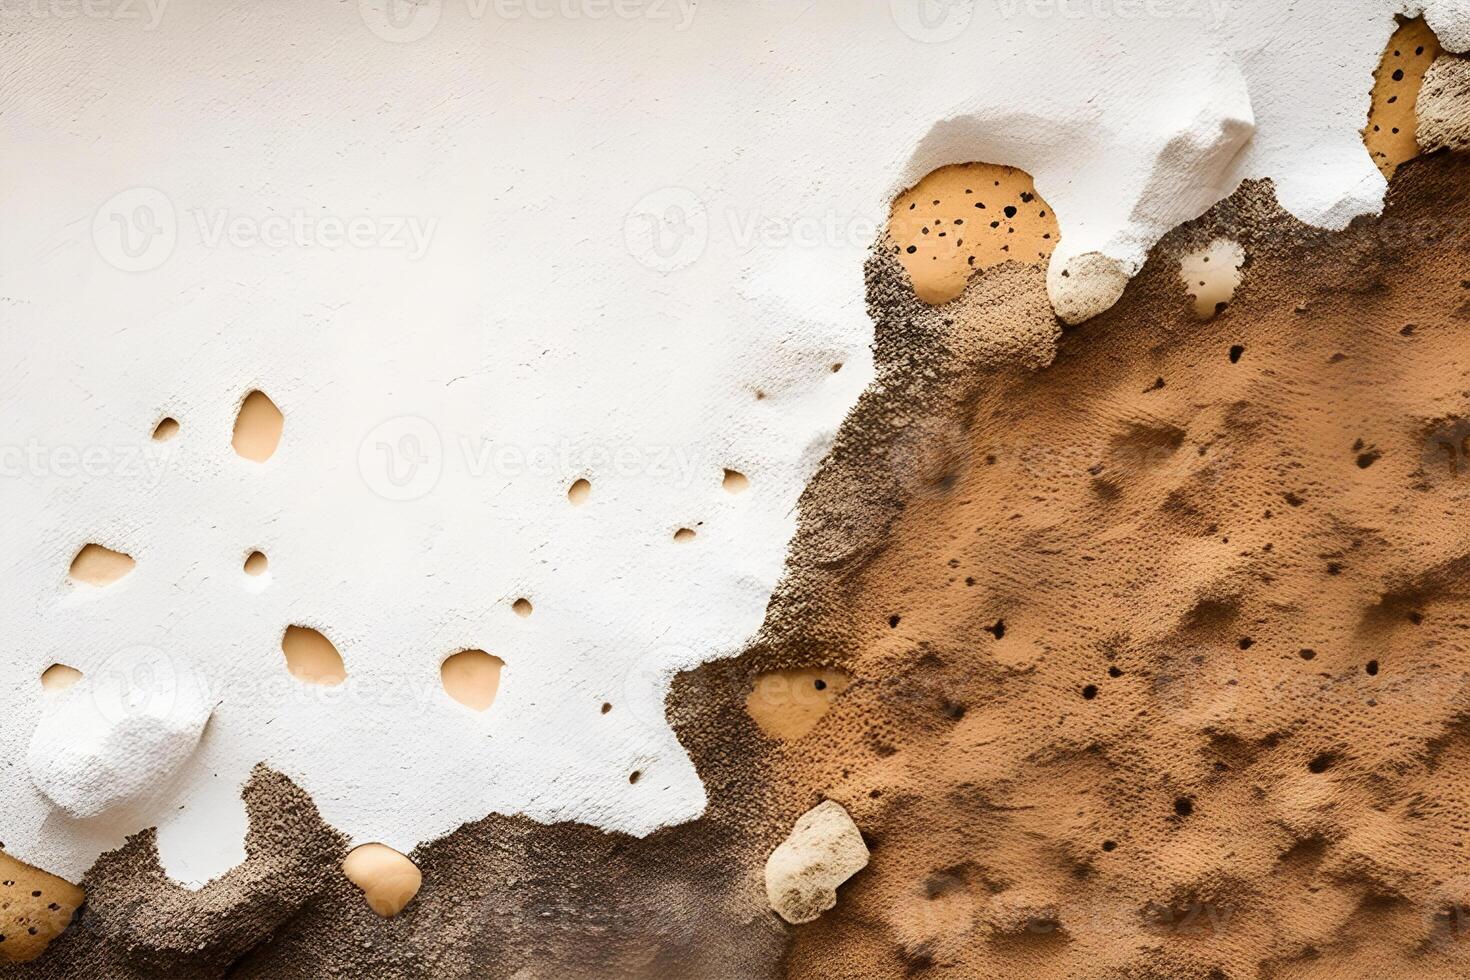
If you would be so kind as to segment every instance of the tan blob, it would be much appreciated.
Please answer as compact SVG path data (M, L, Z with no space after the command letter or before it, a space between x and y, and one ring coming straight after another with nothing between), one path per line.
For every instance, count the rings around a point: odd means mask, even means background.
M250 553L245 560L243 568L246 573L253 576L259 576L268 570L268 557L262 552L257 550Z
M673 541L680 543L686 543L692 541L696 536L696 532L692 529L686 527L680 528L674 532Z
M1009 261L1042 265L1050 256L1060 237L1059 225L1049 206L1036 192L1031 175L1017 168L978 163L944 166L932 172L894 202L887 235L920 300L933 306L959 297L974 272Z
M346 877L362 891L369 906L377 914L385 918L395 916L414 898L422 884L422 873L410 859L388 846L378 843L367 843L354 848L343 861L342 869Z
M527 599L522 597L515 600L512 606L513 611L519 616L524 618L530 616L533 611L533 604Z
M746 702L747 711L764 733L784 741L799 739L810 732L829 709L834 698L849 686L850 677L841 671L830 668L802 668L767 672L758 676Z
M587 479L577 479L569 488L567 494L569 502L576 506L581 506L589 499L592 487Z
M68 574L73 581L99 587L110 585L127 575L135 567L135 560L128 555L94 543L88 543L73 558Z
M0 850L0 961L25 962L38 958L54 938L66 929L85 897L82 889L62 879L19 861Z
M477 711L483 711L489 708L497 695L501 671L504 665L502 660L481 650L471 650L457 652L441 663L441 679L446 693L455 700Z
M166 441L175 437L181 428L179 422L171 417L165 417L158 422L152 434L152 438L156 441Z
M341 683L346 677L346 670L340 654L332 643L320 632L311 628L292 625L287 628L282 638L281 645L287 664L288 671L295 677L305 682L329 686Z
M722 483L723 489L732 494L743 493L749 486L749 480L744 474L732 469L725 469Z
M65 664L56 663L48 667L42 674L40 679L42 685L45 690L57 692L64 690L72 686L82 679L82 672Z
M1194 310L1197 317L1204 320L1211 319L1230 302L1242 278L1240 270L1245 258L1244 250L1239 244L1229 239L1217 238L1204 248L1186 255L1181 260L1180 276L1194 302Z
M1392 36L1379 67L1376 71L1368 123L1364 131L1364 141L1375 163L1385 177L1392 177L1398 166L1418 156L1416 106L1419 92L1425 73L1442 50L1436 35L1421 18L1403 23Z
M249 393L240 407L233 433L232 444L237 454L244 458L257 462L265 462L276 452L283 431L284 417L272 400L261 391L255 390Z

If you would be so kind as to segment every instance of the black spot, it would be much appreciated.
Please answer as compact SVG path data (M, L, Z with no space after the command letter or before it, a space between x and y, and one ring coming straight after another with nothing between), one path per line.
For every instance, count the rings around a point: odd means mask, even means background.
M1287 492L1284 496L1285 501L1292 507L1299 507L1305 502L1304 498L1292 492Z
M1108 669L1108 673L1110 677L1115 678L1122 676L1123 671L1116 666L1110 666Z
M1178 797L1174 802L1174 810L1177 815L1183 817L1189 816L1193 813L1194 807L1193 801L1188 797Z
M1394 81L1402 81L1404 78L1404 73L1403 69L1396 69L1391 76Z
M1017 207L1008 205L1004 208L1004 212L1007 218L1014 218L1017 213Z
M916 253L917 249L916 245L909 245L906 250L907 254L912 254Z
M1299 655L1302 659L1310 661L1316 656L1316 650L1304 648L1299 651Z
M814 679L814 688L819 691L824 691L827 687L826 682L820 678Z
M1087 685L1082 690L1082 696L1087 700L1092 700L1097 696L1098 692L1096 685Z
M1245 349L1243 345L1238 344L1230 346L1229 353L1229 358L1231 363L1238 363Z
M1416 611L1412 611L1408 614L1408 618L1412 624L1419 625L1423 622L1423 617L1422 613Z
M1117 848L1117 842L1110 840L1105 840L1102 844L1102 849L1107 852L1110 852Z
M999 619L993 626L988 627L984 627L985 631L991 633L996 640L1002 640L1005 634L1006 628L1003 619Z
M897 628L901 621L901 616L894 614L888 618L888 625L892 628Z
M1319 774L1325 771L1332 765L1335 760L1333 755L1329 753L1321 753L1311 760L1308 764L1309 771L1315 774Z
M1363 470L1371 466L1382 456L1378 450L1374 449L1359 454L1356 460L1357 466Z
M1405 325L1399 332L1401 336L1409 337L1413 335L1416 329L1415 324L1410 323Z
M1371 676L1376 676L1379 671L1379 664L1377 660L1370 660L1366 666L1366 672Z
M1238 642L1239 649L1246 650L1252 646L1254 642L1252 638L1248 637L1242 637Z

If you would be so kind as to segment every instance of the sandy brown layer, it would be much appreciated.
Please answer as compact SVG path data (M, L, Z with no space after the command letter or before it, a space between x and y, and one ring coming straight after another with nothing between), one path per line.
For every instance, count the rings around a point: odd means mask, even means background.
M1166 240L1116 309L1066 336L1051 367L975 375L952 413L948 468L921 462L900 505L855 497L842 471L873 472L873 464L837 454L807 494L791 589L774 608L764 653L777 663L796 650L853 678L808 739L774 750L770 769L791 815L823 796L847 806L873 848L872 864L843 888L836 910L798 931L785 966L789 977L1229 977L1464 976L1470 973L1470 863L1464 839L1470 790L1470 584L1470 344L1470 167L1440 156L1404 166L1384 218L1336 235L1313 233L1277 210L1263 187L1251 188ZM1219 236L1241 241L1249 259L1231 307L1209 323L1196 320L1178 280L1178 256ZM903 378L905 357L881 341L924 315L882 256L870 268L883 364ZM907 452L874 405L852 418L843 441L877 445L901 472Z
M956 303L933 309L916 300L892 254L876 253L867 270L879 374L803 499L801 529L760 641L742 658L679 677L668 710L710 793L706 818L641 839L494 816L414 851L424 887L395 919L377 917L339 869L347 847L289 781L261 769L245 793L252 814L247 863L196 894L166 883L147 832L93 867L81 917L37 963L0 971L17 977L853 977L1221 977L1466 976L1470 864L1461 841L1470 791L1470 678L1467 503L1470 399L1470 161L1437 155L1402 167L1385 218L1332 236L1298 226L1256 185L1164 242L1116 309L1059 339L1039 271L1006 265L982 274ZM863 830L873 857L819 922L789 930L765 907L760 868L797 816L827 796L845 804ZM777 668L838 668L852 679L806 736L784 744L763 734L745 708L758 674ZM1179 278L1179 257L1219 237L1239 240L1249 254L1242 285L1223 314L1199 323Z

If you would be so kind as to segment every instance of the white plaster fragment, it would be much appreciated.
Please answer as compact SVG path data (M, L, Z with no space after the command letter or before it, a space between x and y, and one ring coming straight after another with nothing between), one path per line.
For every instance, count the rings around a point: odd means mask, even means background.
M801 924L813 921L836 904L838 887L868 864L869 853L858 828L844 808L834 801L827 800L800 816L788 837L770 854L764 870L767 896L772 908L788 923Z
M180 767L193 752L209 718L210 706L200 678L184 661L141 646L123 651L97 671L61 693L49 697L30 741L25 761L33 784L61 811L76 819L95 817L164 792Z
M1442 55L1434 61L1424 78L1417 102L1418 121L1416 135L1421 150L1426 153L1441 150L1470 150L1470 58Z

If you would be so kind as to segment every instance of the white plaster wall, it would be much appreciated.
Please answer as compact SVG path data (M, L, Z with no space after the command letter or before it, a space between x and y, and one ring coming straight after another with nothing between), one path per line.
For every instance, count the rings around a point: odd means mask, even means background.
M72 878L131 831L155 824L168 873L199 884L242 859L240 787L259 761L296 779L335 826L402 851L494 810L641 834L701 813L704 790L658 707L672 670L737 652L758 627L795 524L797 495L872 373L861 264L894 192L937 164L979 159L1028 167L1062 223L1058 263L1097 250L1133 269L1155 237L1252 176L1275 176L1286 206L1331 226L1379 206L1384 186L1359 139L1375 63L1403 5L1386 0L1098 3L611 0L347 0L152 0L7 0L0 8L0 340L0 626L0 838L12 854ZM196 756L146 802L87 822L60 816L32 786L21 759L47 701L36 678L53 661L79 667L89 678L63 697L84 697L119 653L142 645L205 677L217 705ZM285 673L278 636L291 622L321 628L344 655L350 682L332 690L302 686ZM441 692L438 662L462 647L483 648L506 661L497 703L476 715ZM237 403L260 387L286 414L282 447L265 465L238 459L228 444ZM89 540L132 554L138 567L117 585L91 592L65 581L69 558ZM1447 40L1470 20L1460 0L1433 10ZM269 581L248 580L239 565L254 547L270 555ZM183 431L160 449L147 438L159 416L177 417ZM578 476L592 479L592 501L573 509L564 490ZM720 489L725 466L751 477L743 496ZM361 218L357 244L338 243L339 225ZM536 604L527 620L509 610L522 594ZM673 544L678 526L698 527L695 542Z

